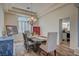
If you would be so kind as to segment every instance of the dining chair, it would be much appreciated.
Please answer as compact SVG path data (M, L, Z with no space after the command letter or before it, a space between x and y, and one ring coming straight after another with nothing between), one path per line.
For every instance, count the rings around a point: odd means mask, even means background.
M42 51L42 54L48 55L52 55L50 54L54 52L55 57L56 56L56 52L57 42L57 32L48 32L47 42L46 45L42 45L44 44L40 45L39 49L40 47L39 55Z
M28 37L28 33L23 33L24 40L24 44L27 51L29 52L30 49L34 49L35 46L35 42L32 42L30 37L29 39Z

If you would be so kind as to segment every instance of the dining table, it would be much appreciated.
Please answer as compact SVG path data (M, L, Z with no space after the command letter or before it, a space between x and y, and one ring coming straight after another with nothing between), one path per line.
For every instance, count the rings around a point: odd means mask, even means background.
M47 42L47 37L37 36L32 36L28 38L32 38L30 40L36 43L35 51L38 51L39 50L39 46L42 44Z
M33 36L29 36L29 39L30 37L32 41L37 42L46 42L47 41L47 37L39 36L35 35Z
M32 40L36 42L42 42L47 41L47 38L46 38L39 36L32 36Z

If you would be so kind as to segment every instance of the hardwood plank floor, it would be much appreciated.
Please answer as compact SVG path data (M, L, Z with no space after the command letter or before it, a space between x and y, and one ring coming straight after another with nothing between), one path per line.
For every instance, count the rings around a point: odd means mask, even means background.
M59 56L77 56L74 54L74 50L70 49L66 44L63 43L58 46L57 47L56 51L57 51L56 55ZM45 56L43 55L39 55L38 52L36 54L34 51L30 50L29 54L27 51L28 50L23 50L25 51L21 51L17 52L16 50L16 56ZM54 55L52 51L51 56L53 56Z

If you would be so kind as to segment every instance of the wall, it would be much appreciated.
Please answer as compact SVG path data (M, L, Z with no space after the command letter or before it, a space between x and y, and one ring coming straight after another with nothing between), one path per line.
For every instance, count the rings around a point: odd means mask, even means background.
M17 17L17 16L13 14L7 13L5 13L5 25L13 25L17 26L17 20L18 22Z
M4 26L5 24L5 32L6 30L6 25L10 25L17 26L18 28L18 24L17 21L18 23L17 17L18 16L13 14L7 13L5 13Z
M18 26L18 17L21 16L25 16L23 15L18 15L9 13L5 13L5 25L10 25L17 26L17 29L19 29Z
M2 32L4 28L4 13L1 3L0 6L0 38L2 36Z
M71 39L70 44L70 48L74 49L75 48L77 47L77 38L78 40L77 35L77 12L78 14L77 10L78 11L76 7L72 4L66 4L68 5L64 5L64 6L53 11L51 11L47 14L43 16L39 19L39 24L41 28L41 33L42 35L46 35L47 37L47 33L50 32L57 32L58 34L57 40L57 44L59 44L59 19L66 18L67 17L71 17L71 36L69 37L71 37L70 41Z

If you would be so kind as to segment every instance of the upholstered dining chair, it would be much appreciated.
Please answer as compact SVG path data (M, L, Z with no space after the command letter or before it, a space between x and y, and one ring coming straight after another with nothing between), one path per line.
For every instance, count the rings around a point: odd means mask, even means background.
M56 51L57 43L57 32L48 32L47 42L46 45L42 45L44 44L40 45L39 49L40 47L40 52L39 53L43 52L41 53L45 55L50 55L52 51L53 53L54 51L54 55L56 55Z
M24 40L24 44L27 51L28 50L29 53L29 50L34 48L35 46L35 42L33 42L32 43L31 38L28 37L28 33L26 32L27 33L23 33Z

